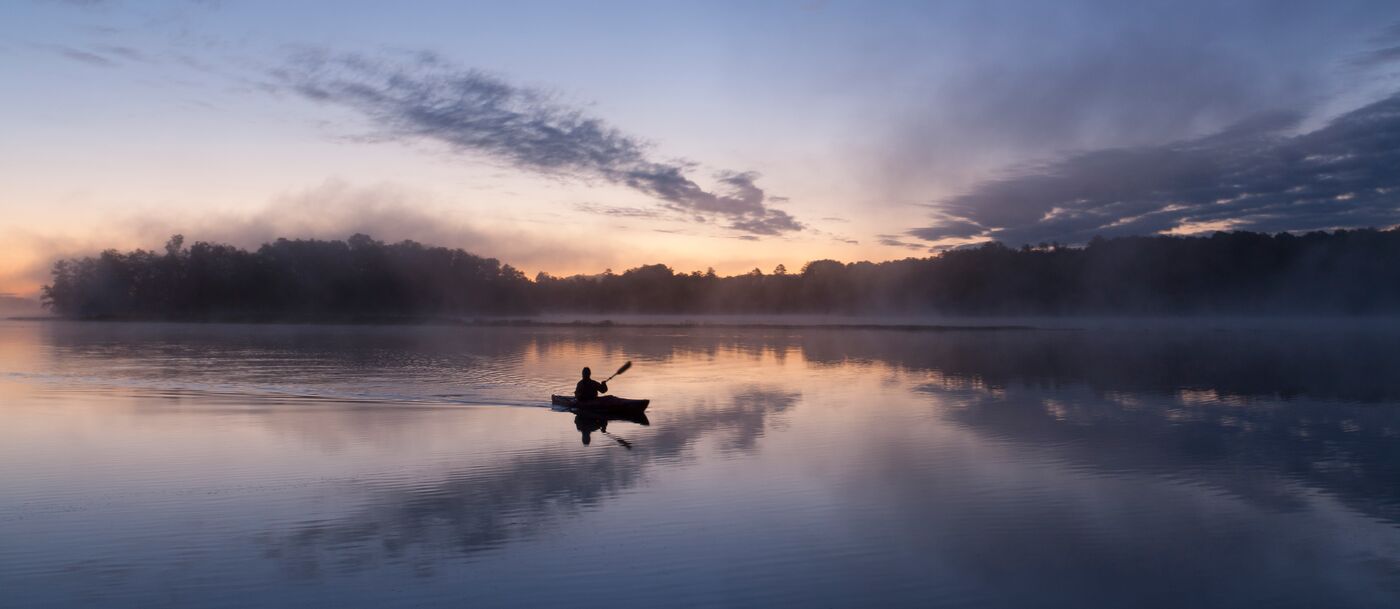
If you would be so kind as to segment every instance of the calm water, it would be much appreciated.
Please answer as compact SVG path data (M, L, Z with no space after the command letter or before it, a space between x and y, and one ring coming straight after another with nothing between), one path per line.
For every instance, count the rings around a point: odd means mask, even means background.
M384 606L757 607L1380 607L1400 605L1400 331L1362 325L1132 326L1080 330L927 332L814 329L641 329L241 326L52 323L0 321L0 607L380 607ZM637 365L612 385L618 395L653 398L649 424L591 422L546 407L549 393L569 390L581 365L610 370L629 358Z

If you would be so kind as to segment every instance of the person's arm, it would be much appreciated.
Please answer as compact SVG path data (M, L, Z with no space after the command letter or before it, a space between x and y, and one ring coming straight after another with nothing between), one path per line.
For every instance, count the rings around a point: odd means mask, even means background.
M599 389L600 393L605 393L609 392L607 387L606 382L603 382L599 384Z

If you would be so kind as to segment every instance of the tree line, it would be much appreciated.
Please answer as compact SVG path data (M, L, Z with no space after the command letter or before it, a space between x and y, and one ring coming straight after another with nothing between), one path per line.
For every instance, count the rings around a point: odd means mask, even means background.
M358 233L346 240L277 240L250 251L224 244L198 242L186 248L180 234L169 239L163 252L107 250L96 256L55 262L52 283L41 290L44 304L58 314L76 317L183 319L336 319L357 316L444 315L467 313L505 314L529 309L529 280L513 267L457 249L427 246L411 241L387 244Z
M552 313L731 313L940 314L979 315L1386 314L1400 312L1400 229L1365 229L1301 234L1233 232L1200 237L1155 236L1095 239L1080 248L1050 244L1012 248L996 242L942 252L934 256L877 263L816 260L789 274L784 267L728 277L709 272L679 273L659 263L612 273L555 277L543 272L531 280L513 266L459 250L410 242L386 243L358 234L346 240L276 240L253 251L201 241L186 247L181 236L172 237L163 251L106 251L96 256L58 261L50 285L43 287L44 304L60 315L93 318L332 320Z

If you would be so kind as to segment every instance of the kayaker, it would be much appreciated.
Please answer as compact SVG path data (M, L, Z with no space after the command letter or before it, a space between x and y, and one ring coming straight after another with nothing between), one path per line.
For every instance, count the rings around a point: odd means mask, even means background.
M586 367L582 371L582 379L578 382L574 393L574 397L581 402L597 399L600 393L607 393L608 389L605 381L601 383L591 379L591 372L590 368Z

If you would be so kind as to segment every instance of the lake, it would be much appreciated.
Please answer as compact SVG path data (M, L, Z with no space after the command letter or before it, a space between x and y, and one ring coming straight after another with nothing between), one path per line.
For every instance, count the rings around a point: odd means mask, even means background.
M211 325L2 321L0 333L0 607L522 607L1379 607L1400 605L1400 330L1386 323L1227 321L1057 324L1053 328L933 331L807 327L527 327ZM646 423L580 417L548 407L549 393L568 393L585 364L604 376L629 359L636 365L610 385L619 396L652 398Z

